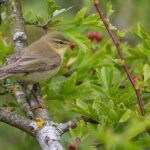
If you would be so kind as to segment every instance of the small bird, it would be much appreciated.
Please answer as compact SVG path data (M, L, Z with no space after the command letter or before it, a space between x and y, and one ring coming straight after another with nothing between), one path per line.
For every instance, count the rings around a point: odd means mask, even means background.
M58 32L53 32L43 36L38 40L34 42L23 50L17 52L10 56L7 60L7 64L1 68L0 69L0 80L2 80L10 76L13 76L17 78L17 80L23 81L37 83L35 82L43 81L47 80L53 76L58 72L63 60L64 54L67 48L69 48L72 44L72 42L67 39L62 33Z

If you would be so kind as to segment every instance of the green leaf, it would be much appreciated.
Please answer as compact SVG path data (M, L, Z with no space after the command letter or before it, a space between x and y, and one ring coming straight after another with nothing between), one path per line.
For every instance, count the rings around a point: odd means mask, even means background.
M84 16L85 16L87 11L87 7L82 8L79 12L78 10L78 12L75 17L74 16L73 22L78 22L83 20Z
M37 21L41 24L44 24L45 22L45 21L43 17L44 16L38 15L36 15L36 17Z
M138 23L138 24L129 30L130 33L136 36L141 39L148 39L149 37L148 33L145 28L142 24Z
M74 111L86 116L89 116L89 112L87 104L82 101L83 100L77 100L76 103L76 105L73 109Z
M141 120L134 120L127 129L124 135L125 138L129 140L133 139L135 137L142 132L145 132L146 128L150 126L150 117L148 116L143 119Z
M64 84L62 88L62 93L64 94L68 94L74 91L76 87L75 85L76 83L76 79L77 75L76 72L74 73L68 78L64 81Z
M150 78L150 66L147 64L145 64L143 68L144 76L144 82L147 82Z
M113 3L109 2L107 4L107 18L109 18L114 12L114 10L112 8L112 4Z
M70 8L64 8L59 10L55 10L52 15L55 17L56 16L64 12L66 12L72 8L73 7L68 7Z
M13 49L12 48L12 44L11 43L7 43L1 36L0 38L0 56L1 58L11 53Z
M51 15L52 15L54 11L59 7L56 5L54 0L45 0L45 3L47 7L48 14Z
M122 38L123 38L128 31L128 29L124 29L122 30L118 30L117 33L117 37Z
M98 14L93 14L89 16L84 19L83 22L84 25L93 25L94 23L94 25L97 24L98 24L99 17ZM101 24L102 24L102 23L101 22Z
M129 109L127 109L123 115L121 117L119 121L121 123L125 122L129 120L133 112Z
M112 87L113 75L113 70L109 68L103 67L102 67L101 71L97 70L97 74L99 81L106 90L108 90Z
M109 114L109 116L112 121L116 121L118 119L118 115L116 111L114 109L110 109Z
M68 37L78 45L81 50L81 51L86 52L88 48L86 45L86 43L85 45L81 39L81 37L77 37L74 35L68 32L66 33L65 33Z

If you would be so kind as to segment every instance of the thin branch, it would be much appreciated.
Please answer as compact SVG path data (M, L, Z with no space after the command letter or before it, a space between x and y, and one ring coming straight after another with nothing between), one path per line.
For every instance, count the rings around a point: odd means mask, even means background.
M27 102L27 97L24 92L22 88L23 87L18 84L16 84L13 88L13 93L17 101L17 102L22 110L25 112L28 118L33 119L34 116L32 111L31 108Z
M145 114L144 107L141 96L140 91L140 89L138 88L136 88L134 81L133 81L131 73L130 73L127 65L125 61L124 56L120 47L120 44L118 40L111 30L106 20L105 21L105 17L104 17L102 9L99 6L99 4L97 0L93 0L94 5L100 17L100 18L102 21L106 29L114 44L118 52L119 56L122 61L123 62L122 67L124 70L134 90L136 94L138 102L140 108L141 114L143 117Z
M0 0L0 4L7 4L8 2L8 0Z
M16 113L9 111L5 108L0 108L0 121L4 122L19 129L20 129L25 132L31 135L34 135L34 131L33 130L31 126L30 128L30 124L32 123L32 121L21 116L16 114Z
M46 31L47 31L50 24L52 20L52 16L53 15L49 16L47 22L45 24L41 24L37 21L32 22L34 21L30 22L32 21L25 21L25 24L28 25L33 25L39 28L41 28L45 30Z
M85 122L89 122L94 124L98 124L99 123L89 118L82 116L80 117L78 117L71 120L63 124L59 124L58 127L61 131L63 133L68 131L70 127L71 128L76 128L77 127L77 123L82 120Z

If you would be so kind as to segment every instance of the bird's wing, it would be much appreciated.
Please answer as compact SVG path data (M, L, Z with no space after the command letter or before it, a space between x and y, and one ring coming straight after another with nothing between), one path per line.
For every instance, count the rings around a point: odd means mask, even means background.
M15 62L19 59L21 59L19 58L23 55L24 51L25 50L21 50L19 51L18 51L13 54L6 59L6 64L11 64Z
M61 62L62 60L59 54L55 52L51 52L50 56L45 57L37 56L39 55L30 54L26 54L24 55L19 59L15 62L11 64L7 65L2 68L4 72L9 73L25 73L39 71L44 71L54 69L61 65Z

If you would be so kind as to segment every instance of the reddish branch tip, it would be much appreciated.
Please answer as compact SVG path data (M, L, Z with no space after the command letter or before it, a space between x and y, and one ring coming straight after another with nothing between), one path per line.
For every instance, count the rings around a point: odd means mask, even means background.
M77 150L77 147L75 143L69 143L68 146L68 150Z
M80 136L77 136L75 139L76 142L80 142L81 140Z
M138 81L138 77L136 76L134 76L133 79L133 81Z
M142 78L144 81L144 72L142 72Z
M98 4L98 0L93 0L94 5L95 4Z

